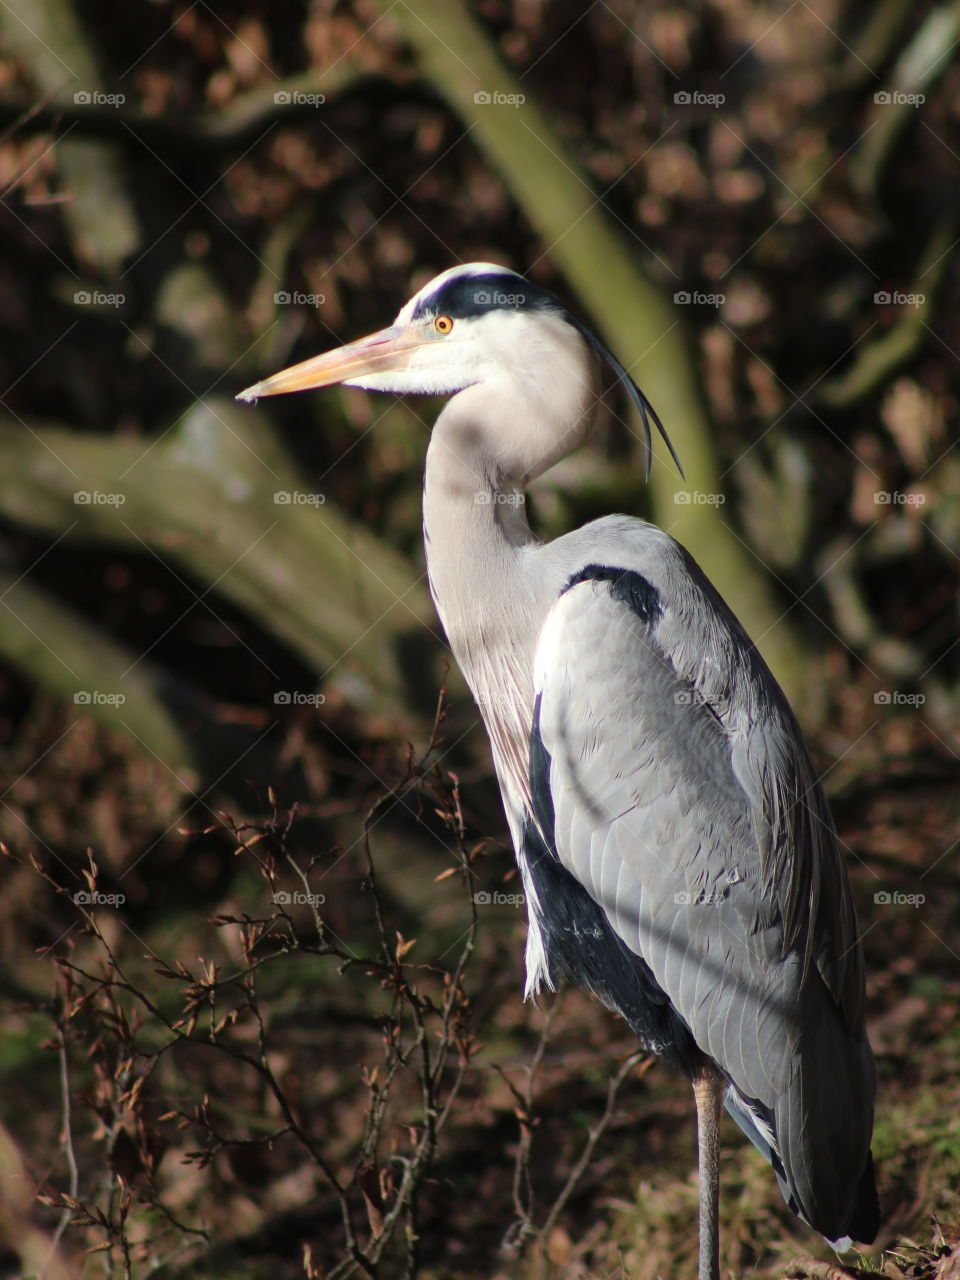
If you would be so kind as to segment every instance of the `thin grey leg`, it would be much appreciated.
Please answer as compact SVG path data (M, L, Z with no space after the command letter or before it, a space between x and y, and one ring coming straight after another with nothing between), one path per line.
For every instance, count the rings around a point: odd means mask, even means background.
M699 1257L698 1280L720 1280L719 1253L719 1128L725 1082L712 1066L708 1066L693 1082L698 1124L699 1202Z

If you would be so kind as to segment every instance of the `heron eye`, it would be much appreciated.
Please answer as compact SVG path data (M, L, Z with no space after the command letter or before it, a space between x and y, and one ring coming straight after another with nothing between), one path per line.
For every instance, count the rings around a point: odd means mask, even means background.
M435 318L434 323L435 330L442 335L446 335L452 330L454 321L448 316L444 315L440 315Z

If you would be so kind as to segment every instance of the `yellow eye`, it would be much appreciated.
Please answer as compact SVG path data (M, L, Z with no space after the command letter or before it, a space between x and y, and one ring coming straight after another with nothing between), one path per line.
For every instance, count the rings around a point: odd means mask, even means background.
M449 316L444 315L440 315L435 318L434 325L436 331L442 335L446 335L452 330L454 322Z

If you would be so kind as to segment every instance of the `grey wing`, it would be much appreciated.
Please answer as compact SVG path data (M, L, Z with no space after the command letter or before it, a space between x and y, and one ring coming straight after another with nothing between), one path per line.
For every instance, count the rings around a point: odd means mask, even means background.
M772 1158L792 1207L831 1239L858 1227L858 1186L867 1176L873 1100L872 1058L863 1033L860 949L848 886L830 820L797 727L777 686L728 610L675 543L675 556L658 583L633 570L589 565L573 576L548 615L537 650L531 772L537 839L527 844L527 861L536 860L541 873L528 872L547 963L575 970L577 947L567 934L590 929L552 919L556 875L569 874L602 915L602 923L641 965L646 988L660 996L702 1053L714 1059L733 1087L731 1111Z

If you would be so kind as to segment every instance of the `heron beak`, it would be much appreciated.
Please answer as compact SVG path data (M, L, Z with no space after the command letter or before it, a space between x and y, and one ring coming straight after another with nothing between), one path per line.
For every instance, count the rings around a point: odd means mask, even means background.
M368 374L393 371L404 368L409 354L413 349L423 344L422 338L409 328L395 325L327 353L303 361L245 389L236 396L237 400L254 402L261 397L329 386Z

